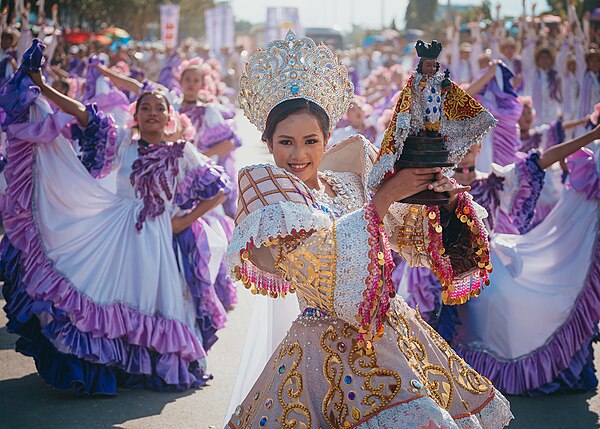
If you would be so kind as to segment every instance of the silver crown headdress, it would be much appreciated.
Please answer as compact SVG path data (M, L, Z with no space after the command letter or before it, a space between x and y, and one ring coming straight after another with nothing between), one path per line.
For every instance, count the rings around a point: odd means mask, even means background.
M317 45L311 38L299 38L290 30L284 40L276 40L268 44L266 50L258 49L246 64L246 68L240 79L239 103L246 116L260 131L264 132L268 115L274 107L284 101L301 98L309 100L323 108L328 115L332 129L343 116L354 96L354 87L348 76L346 68L329 48L323 44Z

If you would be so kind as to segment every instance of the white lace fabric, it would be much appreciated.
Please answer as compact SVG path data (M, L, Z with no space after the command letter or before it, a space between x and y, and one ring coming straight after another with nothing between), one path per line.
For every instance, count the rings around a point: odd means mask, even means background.
M367 230L367 222L364 215L364 210L358 210L343 217L338 221L336 235L338 250L336 269L336 286L334 290L334 305L337 316L355 326L357 311L363 298L362 293L365 288L365 280L368 276L369 250L369 234Z
M291 202L281 202L266 206L252 212L242 220L234 230L232 239L227 250L226 260L231 274L235 266L239 266L241 262L240 253L248 248L250 243L259 248L274 237L285 237L291 235L293 230L298 231L302 229L306 231L327 229L332 226L332 222L328 215L311 207Z

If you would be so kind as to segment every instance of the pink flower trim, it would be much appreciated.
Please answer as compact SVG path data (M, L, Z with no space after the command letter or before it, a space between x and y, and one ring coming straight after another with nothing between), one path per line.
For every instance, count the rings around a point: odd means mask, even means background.
M395 296L395 290L392 280L392 274L394 267L389 239L385 231L383 223L378 214L373 203L369 202L365 207L365 217L368 223L367 228L369 235L369 243L370 249L369 254L370 260L368 268L369 274L365 280L366 288L363 292L363 299L360 303L357 318L360 325L357 343L364 353L368 355L373 354L373 342L381 338L384 332L383 324L390 306L390 299Z
M430 257L431 269L442 285L442 298L444 303L451 305L464 303L474 296L478 296L484 286L489 285L489 273L492 269L487 231L483 223L476 214L472 198L469 194L459 194L455 214L462 224L466 224L468 238L472 254L464 256L473 258L476 264L476 268L467 274L460 277L456 277L450 258L444 255L446 251L443 245L442 236L443 230L440 223L439 208L435 206L426 208L429 220L428 231L428 250ZM430 216L431 212L436 216Z

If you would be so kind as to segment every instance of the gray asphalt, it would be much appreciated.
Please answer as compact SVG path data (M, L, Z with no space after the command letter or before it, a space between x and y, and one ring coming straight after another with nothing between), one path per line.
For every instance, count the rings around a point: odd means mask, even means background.
M67 393L57 392L46 385L36 373L34 363L31 359L14 352L15 337L7 332L5 314L0 310L0 429L35 428L105 428L158 429L169 428L186 429L221 428L235 378L250 316L250 295L242 287L239 291L239 305L230 315L228 326L218 334L220 338L209 354L209 371L215 376L210 385L200 390L169 394L140 390L124 390L115 398L79 398ZM580 393L548 396L537 398L509 397L515 418L509 429L588 429L599 428L600 398L596 393ZM268 154L255 129L244 118L238 118L239 130L245 144L237 155L239 167L268 160ZM596 367L600 368L600 350L596 348ZM4 306L4 301L0 299L0 306Z

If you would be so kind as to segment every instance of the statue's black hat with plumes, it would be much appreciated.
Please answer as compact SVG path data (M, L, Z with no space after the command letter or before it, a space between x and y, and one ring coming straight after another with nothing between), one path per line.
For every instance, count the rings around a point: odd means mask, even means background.
M418 40L415 46L417 54L420 58L431 59L437 59L440 54L442 50L442 44L434 39L431 44L427 44L421 40Z

